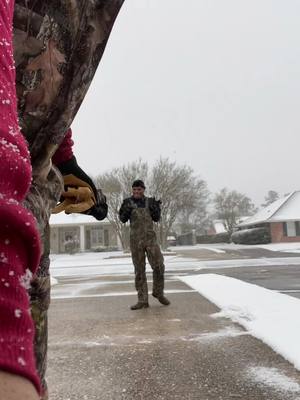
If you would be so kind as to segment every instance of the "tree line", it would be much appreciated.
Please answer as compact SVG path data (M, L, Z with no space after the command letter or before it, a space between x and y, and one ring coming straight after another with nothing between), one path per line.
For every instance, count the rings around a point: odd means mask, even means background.
M176 229L178 233L186 233L195 230L197 234L206 234L214 219L221 219L227 231L232 233L237 224L240 217L253 215L257 211L257 207L249 197L242 193L224 188L215 194L211 194L206 181L196 174L190 166L179 164L166 158L159 158L152 167L141 159L121 166L99 175L95 179L96 185L101 188L107 197L109 206L108 219L114 228L124 249L128 249L128 226L123 224L119 220L118 215L123 199L131 195L131 184L136 179L141 179L146 183L148 195L162 201L162 210L160 223L155 225L160 242L163 248L167 248L167 239ZM279 198L278 193L270 190L265 198L265 206Z

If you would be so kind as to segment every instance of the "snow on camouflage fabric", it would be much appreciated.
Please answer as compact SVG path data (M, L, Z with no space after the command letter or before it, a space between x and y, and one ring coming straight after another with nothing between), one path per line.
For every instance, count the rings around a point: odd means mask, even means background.
M26 288L31 275L37 268L40 256L40 246L35 222L33 217L20 203L24 198L29 188L31 180L31 168L28 149L24 139L19 130L16 110L15 71L12 54L12 31L11 26L14 2L10 0L0 2L0 43L1 47L0 70L0 156L1 160L0 179L0 280L0 369L23 376L32 381L39 390L39 380L36 372L33 354L33 324L28 312L29 304Z
M49 229L48 222L50 214L60 195L62 187L61 177L54 168L48 176L51 166L50 160L72 122L85 96L102 56L114 22L124 0L49 0L45 1L27 0L16 0L14 18L14 52L16 64L18 106L20 124L24 135L28 141L32 159L34 180L25 204L36 216L44 248L39 269L31 290L32 315L36 325L35 348L37 366L44 390L46 390L45 376L47 352L47 313L50 297L49 264ZM47 398L46 392L43 398Z
M28 140L34 167L42 166L46 157L52 156L57 144L61 142L65 133L70 126L85 96L102 56L115 20L124 0L49 0L45 1L27 0L16 0L14 19L14 40L17 78L17 93L19 101L19 115L22 131Z

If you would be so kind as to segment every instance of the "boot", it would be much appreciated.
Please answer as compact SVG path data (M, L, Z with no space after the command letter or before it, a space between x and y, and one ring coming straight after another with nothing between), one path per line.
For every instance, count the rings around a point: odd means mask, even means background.
M163 295L158 295L153 293L153 295L152 293L153 297L157 298L158 301L162 304L166 306L170 305L170 301Z
M145 308L148 308L149 306L148 302L144 303L145 302L137 302L136 304L130 307L132 311L133 310L137 310Z

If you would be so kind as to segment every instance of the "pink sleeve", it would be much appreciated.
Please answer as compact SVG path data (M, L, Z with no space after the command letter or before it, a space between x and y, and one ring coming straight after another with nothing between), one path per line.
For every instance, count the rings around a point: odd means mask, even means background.
M71 159L73 155L73 152L72 147L74 143L72 139L72 131L73 130L69 129L66 134L63 141L58 149L52 158L52 160L53 164L58 165Z
M18 127L15 85L15 70L13 61L12 42L12 20L14 5L14 0L0 1L0 146L0 157L1 161L0 178L0 224L1 228L0 239L0 370L4 370L21 375L31 380L39 390L40 385L35 366L33 347L34 328L29 309L29 300L26 288L32 275L38 267L40 256L40 241L34 217L21 204L26 195L31 183L31 169L30 158L26 142Z

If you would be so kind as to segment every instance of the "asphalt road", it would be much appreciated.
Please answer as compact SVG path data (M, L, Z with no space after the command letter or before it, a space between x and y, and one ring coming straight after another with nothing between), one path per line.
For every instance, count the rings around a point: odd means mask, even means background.
M300 400L300 374L286 361L267 346L227 319L214 317L219 309L180 281L177 276L182 274L211 273L212 269L194 268L191 258L208 263L229 260L225 268L213 267L213 272L223 274L280 291L295 290L287 294L297 295L300 268L294 254L284 256L293 260L294 265L278 266L278 260L283 255L258 249L249 255L249 250L234 252L217 253L210 250L176 250L190 260L181 271L177 264L166 273L166 293L171 302L169 307L162 306L154 299L150 297L150 308L139 311L132 311L128 308L136 301L132 272L110 273L108 266L103 274L67 276L59 276L57 285L53 287L49 324L49 361L48 376L51 400L178 400L229 400L233 399L254 400ZM260 260L262 265L239 268L230 268L230 260ZM151 274L148 279L151 292Z
M239 268L214 268L213 272L243 280L247 282L265 287L269 289L278 291L294 297L300 298L300 256L298 264L289 265L289 260L299 256L297 253L284 253L256 248L242 249L236 250L224 248L225 253L215 253L211 250L201 249L182 250L178 247L177 251L184 256L201 260L205 259L213 261L217 259L228 260L233 260L254 259L258 260L255 266ZM278 266L271 261L284 257L287 259L283 266ZM211 272L211 270L201 269L197 273L206 273Z

